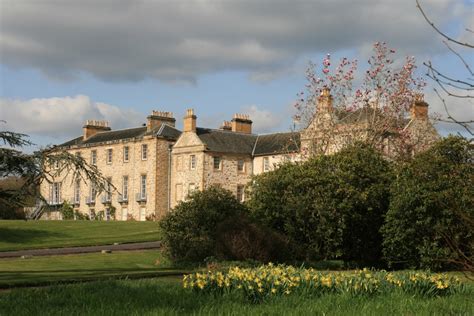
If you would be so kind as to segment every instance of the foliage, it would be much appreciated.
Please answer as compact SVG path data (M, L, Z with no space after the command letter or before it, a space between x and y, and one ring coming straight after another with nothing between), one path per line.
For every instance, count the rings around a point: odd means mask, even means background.
M88 180L95 184L99 192L104 190L108 184L107 179L103 177L97 167L89 164L81 157L55 147L48 148L28 154L22 152L18 150L26 146L34 145L27 139L27 135L8 131L0 131L0 142L7 146L0 148L0 179L4 179L10 177L15 177L23 180L23 185L19 188L13 189L0 187L0 205L5 204L14 205L20 207L26 204L25 196L32 196L47 201L45 197L40 196L39 187L44 182L50 183L54 181L57 176L63 176L68 173L72 173L72 179Z
M59 210L60 214L61 213L63 221L64 220L71 220L75 219L74 216L74 210L72 205L66 201L65 201Z
M213 186L203 191L197 191L191 194L186 201L184 201L177 205L175 209L164 217L160 223L163 233L163 242L171 258L176 261L201 261L207 257L215 255L217 235L216 228L219 224L229 218L246 212L245 207L240 203L236 199L231 192L215 186Z
M290 266L268 264L257 268L244 268L234 267L225 272L218 272L197 273L184 276L183 281L183 287L192 289L197 292L220 294L232 292L239 292L251 302L255 303L260 302L273 296L281 296L293 294L306 295L320 295L326 293L335 293L353 296L375 295L380 293L400 290L409 294L414 294L426 297L454 294L465 290L459 278L446 276L442 274L419 273L406 272L397 274L365 269L352 272L333 273L329 272L319 272L313 269L297 268Z
M312 296L292 295L279 296L261 304L251 304L234 293L227 295L201 295L188 289L183 289L182 284L178 278L164 277L166 278L151 278L136 280L111 280L96 282L82 282L75 284L59 284L47 287L14 289L2 292L0 296L0 305L4 314L12 315L147 315L179 316L184 315L237 315L241 316L262 315L417 315L473 315L474 307L472 285L465 292L433 298L410 295L400 291L394 291L374 296L361 295L357 296L329 293L316 297Z
M279 169L256 177L251 188L252 196L248 204L254 217L264 225L289 237L294 247L302 247L296 251L305 259L314 260L341 258L345 260L374 265L380 260L381 238L379 231L389 203L389 185L393 178L390 165L378 152L369 146L358 143L331 156L320 156L303 163L282 165Z
M395 50L389 48L385 42L375 42L373 46L373 52L367 62L367 68L363 73L363 79L360 85L354 87L354 81L358 68L358 61L344 58L334 67L329 53L323 60L319 69L316 64L310 63L306 73L307 82L306 87L306 92L299 92L295 105L296 113L294 119L300 129L304 130L308 138L318 138L318 143L302 150L310 156L317 154L330 152L329 148L341 141L335 138L334 121L325 119L317 124L317 130L312 130L312 124L318 116L318 103L324 90L329 89L333 97L337 113L346 113L339 120L343 123L346 118L351 120L352 124L365 127L360 131L354 128L345 137L345 141L349 143L361 140L381 148L387 135L397 136L397 148L402 155L410 143L410 136L404 129L406 123L405 119L415 99L421 92L425 85L424 79L415 77L416 63L414 57L406 57L403 62L397 62Z
M255 260L259 262L286 262L292 259L287 238L266 227L258 224L251 220L244 214L240 214L229 218L217 225L216 230L217 235L216 252L216 257L231 260Z
M468 260L472 265L474 253L474 146L466 139L450 136L440 141L429 150L416 156L413 160L402 167L393 185L391 203L383 229L384 241L384 255L390 266L399 268L414 267L437 269L458 267Z

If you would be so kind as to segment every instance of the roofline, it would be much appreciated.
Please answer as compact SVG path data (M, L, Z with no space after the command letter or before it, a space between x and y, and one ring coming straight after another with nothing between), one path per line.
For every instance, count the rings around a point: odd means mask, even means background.
M220 132L227 133L237 134L241 135L254 136L259 136L258 134L250 133L237 132L233 131L219 129L209 128L201 127L197 127L197 129L202 129L207 130Z
M252 154L250 154L254 157L256 155L254 155L258 141L260 137L260 135L257 135L257 137L252 150Z

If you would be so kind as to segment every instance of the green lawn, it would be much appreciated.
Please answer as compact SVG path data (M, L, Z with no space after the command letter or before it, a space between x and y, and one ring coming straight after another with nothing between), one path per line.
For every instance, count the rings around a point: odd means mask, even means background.
M20 250L31 249L97 245L111 244L116 242L123 243L160 240L159 226L157 222L139 222L129 221L125 222L87 221L22 221L0 220L0 251Z
M179 279L160 278L160 279L105 281L80 284L64 285L47 288L27 289L17 289L0 293L1 314L10 315L150 315L298 315L474 315L473 293L472 288L465 293L445 297L425 298L415 297L396 292L388 294L369 297L354 297L332 294L328 294L317 297L291 295L274 299L260 304L251 304L241 298L233 296L217 296L198 294L182 288Z
M0 288L6 288L16 286L36 285L61 282L79 281L114 278L137 277L145 277L167 275L179 275L180 271L173 269L169 261L157 250L148 250L144 251L127 251L104 254L98 253L40 257L33 257L29 259L0 259Z

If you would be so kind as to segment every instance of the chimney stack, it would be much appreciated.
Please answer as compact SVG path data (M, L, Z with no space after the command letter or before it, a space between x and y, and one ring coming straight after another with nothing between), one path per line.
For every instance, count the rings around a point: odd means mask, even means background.
M186 132L196 132L196 120L197 118L195 114L193 109L189 109L186 111L186 115L184 118L183 131Z
M232 129L232 123L228 121L223 121L222 125L221 125L220 129L223 130L231 131Z
M424 101L424 95L420 93L415 95L415 97L411 110L411 117L412 119L416 119L427 120L428 118L428 103Z
M324 87L322 90L321 94L318 99L317 110L318 112L322 112L329 113L333 111L333 104L332 106L333 99L331 93L330 95L330 90L328 87Z
M175 127L175 123L176 121L174 117L172 112L156 111L152 111L151 116L150 114L147 118L147 132L157 129L163 124L166 124L170 126Z
M250 134L252 133L252 122L250 119L249 115L239 114L234 114L234 116L231 122L231 129L233 132L237 132L241 133Z
M94 135L101 132L110 131L111 129L109 126L109 122L104 120L87 120L84 126L83 127L83 140L87 140L88 139Z

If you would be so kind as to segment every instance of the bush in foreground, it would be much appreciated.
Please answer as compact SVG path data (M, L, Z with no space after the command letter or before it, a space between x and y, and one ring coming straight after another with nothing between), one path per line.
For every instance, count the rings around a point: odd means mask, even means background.
M191 194L187 200L182 202L160 222L160 226L163 232L163 241L166 249L171 258L175 261L181 261L198 262L203 261L206 257L215 256L216 252L217 231L216 228L219 224L232 217L241 216L246 213L245 207L235 199L232 193L219 187L211 187L203 191L197 191Z
M361 144L356 144L330 156L320 156L303 163L282 165L279 169L256 177L251 189L252 197L248 204L254 217L264 225L289 237L293 245L301 246L300 259L307 260L342 259L348 262L355 262L361 265L378 265L381 257L381 235L379 231L389 204L389 189L393 176L390 164L372 147Z
M470 261L472 266L474 251L474 147L468 140L459 137L448 137L439 142L429 150L416 156L411 162L401 168L393 185L391 203L383 229L384 243L384 254L390 266L396 268L426 268L438 270L449 268L463 268L463 263Z

